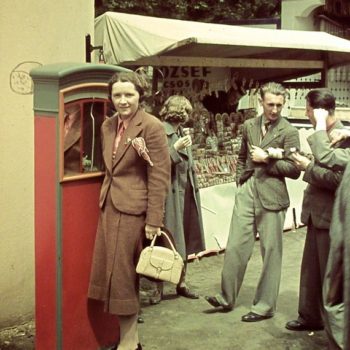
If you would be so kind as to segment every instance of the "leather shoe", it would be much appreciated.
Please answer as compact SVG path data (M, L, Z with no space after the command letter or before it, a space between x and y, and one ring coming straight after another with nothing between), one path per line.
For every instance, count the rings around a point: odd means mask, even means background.
M105 349L108 350L116 350L118 349L118 345L120 344L117 344L112 347L110 348ZM141 343L138 343L137 346L138 347L134 350L141 350L143 349Z
M197 293L193 292L186 286L177 286L176 289L177 295L178 295L191 299L199 299L199 295Z
M218 299L214 296L205 296L205 300L211 305L214 307L221 307L225 310L227 311L231 311L233 308L232 306L228 304L224 304L220 303Z
M286 323L285 328L292 331L315 331L322 330L325 328L322 326L311 326L297 320L293 320Z
M242 316L241 320L244 322L256 322L268 319L274 317L271 315L260 315L253 312L249 312L249 313L243 316Z
M163 296L163 292L158 289L157 288L149 298L149 301L150 305L154 305L159 304L162 300Z

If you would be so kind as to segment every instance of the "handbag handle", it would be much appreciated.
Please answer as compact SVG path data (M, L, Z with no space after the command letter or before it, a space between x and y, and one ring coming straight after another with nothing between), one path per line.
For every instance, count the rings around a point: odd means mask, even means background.
M170 245L172 250L173 250L174 254L178 254L178 253L175 248L171 240L167 234L163 231L160 231L162 235L164 235L168 241ZM158 236L159 235L155 235L152 240L150 246L150 247L154 247L156 239Z

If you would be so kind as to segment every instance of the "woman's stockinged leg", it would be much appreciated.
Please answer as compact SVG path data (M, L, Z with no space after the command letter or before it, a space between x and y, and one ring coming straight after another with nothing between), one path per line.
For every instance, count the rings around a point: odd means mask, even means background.
M118 348L118 350L136 350L138 347L139 340L138 336L137 321L138 314L133 314L135 315L128 315L118 316L119 320L120 328L120 340Z

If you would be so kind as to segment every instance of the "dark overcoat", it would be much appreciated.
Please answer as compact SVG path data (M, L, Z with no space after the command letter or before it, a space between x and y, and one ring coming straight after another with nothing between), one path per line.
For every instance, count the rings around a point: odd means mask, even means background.
M164 121L164 126L167 137L171 161L171 188L166 199L165 212L165 218L164 222L165 226L172 234L176 243L176 247L184 260L186 260L189 254L201 252L205 249L205 245L199 191L195 172L193 166L193 160L190 147L182 150L176 151L174 147L175 142L183 135L183 128L179 126L179 136L176 132L172 124Z

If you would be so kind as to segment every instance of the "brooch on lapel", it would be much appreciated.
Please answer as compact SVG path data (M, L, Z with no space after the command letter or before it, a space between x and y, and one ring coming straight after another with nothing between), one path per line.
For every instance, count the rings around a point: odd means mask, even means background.
M150 158L148 149L147 149L145 141L143 137L137 137L133 139L129 138L127 139L126 144L130 144L131 142L132 147L137 151L138 155L148 162L149 166L153 166L153 163Z

